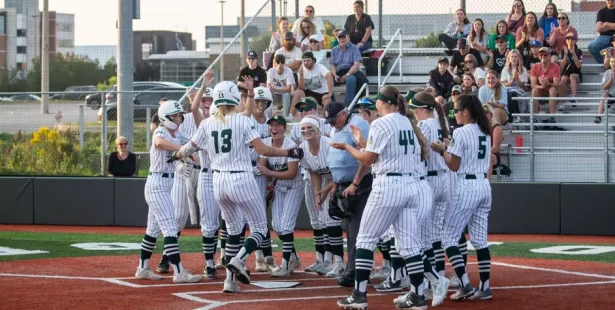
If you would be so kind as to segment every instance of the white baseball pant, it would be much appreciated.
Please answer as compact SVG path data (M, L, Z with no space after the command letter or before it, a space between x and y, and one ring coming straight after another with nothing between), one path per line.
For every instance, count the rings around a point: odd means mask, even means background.
M189 208L187 190L188 192L187 183L188 179L184 175L184 169L188 169L195 170L190 167L186 167L186 164L180 162L176 165L175 172L175 176L172 188L171 195L175 207L175 211L176 223L178 232L181 232L186 225L189 215Z
M327 228L326 220L325 216L329 217L323 210L319 210L316 203L312 184L310 180L309 172L305 171L306 177L304 177L304 187L305 203L310 219L310 223L314 230L319 230Z
M218 218L220 214L220 209L214 197L214 191L212 170L207 168L207 172L201 171L198 177L198 183L197 194L200 211L200 223L202 236L209 238L214 237L219 227Z
M147 178L144 190L145 199L149 207L146 234L153 237L158 237L161 233L166 237L177 237L177 226L173 202L171 198L171 190L174 182L169 173L166 177L162 177L163 173L152 172Z
M423 242L423 250L431 249L434 242L442 240L442 232L444 221L445 212L448 207L450 199L450 173L439 171L438 176L427 176L426 179L432 190L434 201L426 220L423 222L421 232L421 238Z
M279 179L274 189L274 197L271 208L272 216L272 226L275 232L279 235L286 235L294 232L297 218L304 194L304 182L301 180L294 180L288 181Z

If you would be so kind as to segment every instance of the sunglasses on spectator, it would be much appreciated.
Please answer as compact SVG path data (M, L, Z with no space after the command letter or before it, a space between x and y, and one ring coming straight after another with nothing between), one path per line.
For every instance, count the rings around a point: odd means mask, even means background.
M464 110L465 109L457 109L455 108L453 109L455 114Z
M344 35L336 37L339 39L344 39L347 37Z
M513 7L522 7L522 5L520 4L514 4Z
M311 107L307 106L305 107L299 107L297 110L300 112L308 112L314 109Z
M313 13L313 10L306 9L305 12L308 13Z
M126 146L129 144L127 143L118 143L118 146Z
M320 43L318 41L314 40L310 40L310 43Z
M559 17L556 19L561 20L565 20L568 18L564 16L560 16L562 17Z
M548 55L549 54L543 53L539 53L539 57L547 57Z

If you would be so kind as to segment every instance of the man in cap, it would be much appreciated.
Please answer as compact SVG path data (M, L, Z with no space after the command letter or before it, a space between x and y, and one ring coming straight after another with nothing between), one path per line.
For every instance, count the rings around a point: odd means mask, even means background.
M292 32L288 31L284 34L282 42L282 47L275 52L274 56L282 53L285 57L286 62L286 66L292 70L295 75L295 82L296 80L296 74L302 63L301 60L303 52L302 53L301 49L295 46L295 38Z
M249 76L253 78L253 83L254 87L266 86L267 74L265 70L259 66L257 53L254 51L248 51L246 60L247 66L241 69L237 80L239 83L243 83L243 76Z
M355 246L362 214L371 190L372 178L369 168L359 163L348 151L330 148L327 158L327 162L333 178L334 188L343 202L347 204L351 214L348 219L347 236L348 262L343 276L339 279L338 283L343 286L354 282L355 260ZM349 113L344 104L337 102L331 102L325 109L326 122L336 129L331 137L331 142L344 142L356 147L358 142L354 137L350 128L351 125L357 127L366 139L368 137L369 127L368 123L360 117Z
M495 40L497 49L490 50L486 53L489 55L488 67L493 70L500 74L505 66L508 49L508 42L507 37L503 35L499 35Z
M291 116L294 116L296 112L295 105L304 97L312 97L316 99L319 105L323 106L323 110L332 99L333 93L333 79L331 73L327 70L325 66L316 63L316 60L312 52L308 51L303 54L303 66L298 69L298 84L297 91L294 92L291 108Z
M547 47L542 47L539 51L539 57L541 62L532 66L530 73L530 77L532 93L532 97L557 97L558 95L561 81L560 78L560 68L558 65L551 62L551 49ZM554 115L557 111L557 100L549 100L549 113ZM540 101L534 101L534 112L537 113L540 111L540 104L535 104ZM552 116L544 122L555 123L555 118Z
M444 104L450 97L450 92L452 88L456 83L456 78L459 79L458 77L453 74L448 70L449 66L449 60L447 56L443 56L438 59L437 67L429 72L429 85L434 91L433 95L440 104Z
M538 40L531 40L529 43L530 49L530 53L527 54L529 55L524 56L524 65L528 71L532 69L530 68L535 64L540 62L540 58L539 57L538 52L542 46L542 42Z
M340 30L337 37L339 45L331 50L330 67L330 71L336 85L346 84L345 100L344 101L347 107L352 101L356 95L358 88L368 81L364 74L359 70L362 60L361 54L357 46L350 42L348 32L345 30Z
M449 68L449 70L452 74L457 76L456 81L457 85L461 83L461 77L468 71L465 66L465 55L470 54L474 55L476 58L478 63L477 67L483 67L484 65L482 58L479 51L470 47L467 43L466 38L457 40L457 45L458 49L453 53Z

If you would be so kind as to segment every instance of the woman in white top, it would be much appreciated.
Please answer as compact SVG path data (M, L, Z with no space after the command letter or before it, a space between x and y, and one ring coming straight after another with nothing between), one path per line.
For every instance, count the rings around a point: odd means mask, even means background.
M475 79L476 84L478 88L482 87L485 83L485 73L483 69L479 67L478 66L478 62L475 56L471 54L468 54L464 56L465 66L467 68L469 73L472 74Z
M310 49L310 43L309 41L311 36L317 33L315 25L308 19L304 18L301 22L299 31L295 35L295 43L297 47L301 49L302 53Z
M500 79L502 85L506 87L509 93L513 93L511 97L525 97L526 93L524 89L525 85L529 82L529 76L528 71L523 64L522 58L520 52L515 49L509 51L506 59L506 63L502 71ZM515 101L509 102L510 107L509 111L512 113L529 113L529 105L527 100L519 100L515 103ZM520 118L515 116L515 122L520 122ZM517 105L517 109L514 109L515 104Z
M487 73L487 83L479 89L479 93L478 96L482 104L490 104L494 109L496 118L500 124L505 125L508 123L508 90L500 82L497 72L493 70L489 70Z
M484 27L484 23L482 19L478 18L473 20L472 27L470 34L467 39L467 42L470 47L478 50L481 54L484 63L487 63L488 58L487 53L487 44L489 39L489 35Z
M315 15L315 10L313 6L312 5L308 5L305 9L305 13L303 18L300 18L295 21L291 30L296 36L299 35L300 31L301 21L305 18L306 18L312 22L315 26L316 27L316 31L322 33L320 34L324 34L325 28L324 22L323 21L320 17L316 16Z

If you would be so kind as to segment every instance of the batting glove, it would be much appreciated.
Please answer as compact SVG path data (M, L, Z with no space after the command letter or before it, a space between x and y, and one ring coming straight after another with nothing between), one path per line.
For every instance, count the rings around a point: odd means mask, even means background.
M300 160L304 157L304 153L303 149L299 148L293 148L288 150L288 155L286 156L294 159L298 159Z

